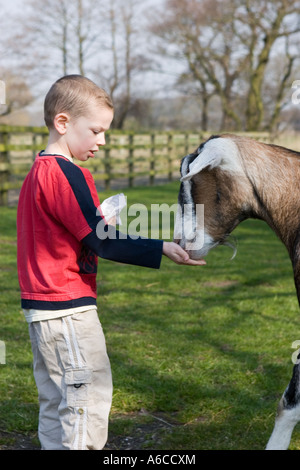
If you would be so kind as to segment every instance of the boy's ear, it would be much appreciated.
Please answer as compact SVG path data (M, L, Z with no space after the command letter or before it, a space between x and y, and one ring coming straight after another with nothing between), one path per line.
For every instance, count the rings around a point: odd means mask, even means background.
M68 122L69 124L70 119L69 115L66 113L60 113L56 115L54 119L54 127L57 131L58 133L62 135L66 133Z

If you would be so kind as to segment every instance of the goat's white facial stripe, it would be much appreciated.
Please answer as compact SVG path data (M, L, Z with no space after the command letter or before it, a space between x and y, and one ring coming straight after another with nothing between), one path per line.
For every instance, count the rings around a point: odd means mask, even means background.
M189 166L188 157L183 161L182 168L182 176L181 181L184 182L190 180L195 175L207 167L213 168L215 167L219 167L226 171L234 173L241 173L243 172L239 157L239 152L237 146L231 139L221 137L212 139L206 142L199 152L199 154Z
M183 180L184 179L181 180L183 185L182 190L183 188L183 193L182 195L184 200L184 204L193 204L193 201L191 191L191 183L189 179L187 180ZM182 167L181 169L182 175L186 175L189 170L189 163L191 156L192 155L187 155L184 159L182 163Z
M195 206L194 204L185 204L178 205L174 229L174 239L188 241L189 244L194 244L194 249L198 249L202 247L204 242L204 205L200 204Z
M184 194L182 198L181 205L178 204L178 206L174 230L174 239L178 241L180 245L188 252L189 252L193 259L200 259L208 253L216 244L211 236L204 229L204 204L185 203L184 201L192 200L191 194ZM186 190L183 185L182 191Z
M191 235L193 231L195 233L196 228L192 226L196 218L196 212L191 190L192 186L191 181L187 179L187 181L182 182L180 190L180 205L178 205L177 215L176 215L174 231L174 239L180 240L185 239L190 239L195 237L195 235ZM194 155L188 155L183 159L182 164L181 173L185 175L188 171L190 158Z

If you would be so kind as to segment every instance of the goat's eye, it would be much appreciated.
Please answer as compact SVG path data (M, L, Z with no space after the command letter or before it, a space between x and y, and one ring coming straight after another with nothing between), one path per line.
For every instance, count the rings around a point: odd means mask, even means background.
M216 196L216 202L219 203L221 199L221 195L219 191L217 191Z

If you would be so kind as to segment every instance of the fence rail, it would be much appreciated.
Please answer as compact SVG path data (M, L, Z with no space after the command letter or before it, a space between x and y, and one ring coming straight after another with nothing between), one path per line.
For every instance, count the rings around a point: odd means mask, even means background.
M196 148L209 135L202 132L127 132L110 130L106 135L106 146L100 149L95 159L91 159L82 165L90 169L98 186L107 189L123 186L131 187L137 184L144 184L153 185L160 181L172 181L173 177L178 178L181 158ZM9 192L19 190L27 173L30 169L37 153L46 147L48 132L47 127L32 127L0 125L0 205L7 205ZM268 134L259 134L260 139L268 140Z
M176 133L166 132L162 133L150 132L122 132L113 130L106 133L106 146L100 149L95 159L79 164L90 169L98 186L102 185L105 189L109 189L113 186L127 186L131 187L137 184L146 184L153 185L162 180L170 181L179 175L180 158L195 148L204 137L203 133ZM0 205L8 205L8 193L21 188L23 181L31 166L37 153L47 146L48 130L44 127L32 127L6 126L0 125Z

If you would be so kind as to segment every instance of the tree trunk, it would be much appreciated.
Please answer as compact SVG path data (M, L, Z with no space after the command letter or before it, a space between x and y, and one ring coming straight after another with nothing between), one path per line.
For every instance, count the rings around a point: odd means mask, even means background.
M264 41L264 45L258 57L256 68L252 68L250 80L250 87L247 99L246 122L246 131L255 131L259 130L264 117L264 108L262 96L262 86L267 65L269 60L271 49L273 47L274 43L279 36L279 30L286 13L285 6L282 4L277 13L277 15L269 30L265 32ZM254 53L254 49L252 49L252 54L251 61L253 66L255 60Z

